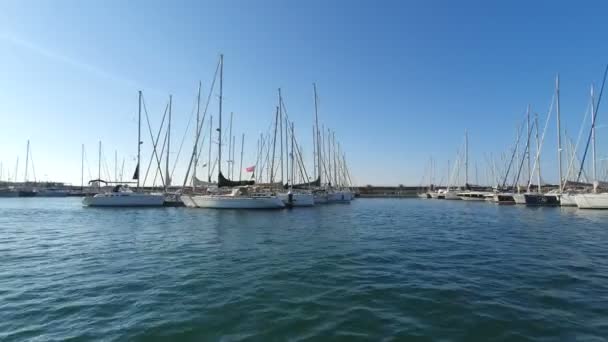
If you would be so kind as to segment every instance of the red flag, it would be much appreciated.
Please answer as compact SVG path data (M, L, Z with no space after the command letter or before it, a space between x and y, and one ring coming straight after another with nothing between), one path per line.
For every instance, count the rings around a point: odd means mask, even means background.
M246 168L246 172L254 172L255 168L255 166L251 166Z

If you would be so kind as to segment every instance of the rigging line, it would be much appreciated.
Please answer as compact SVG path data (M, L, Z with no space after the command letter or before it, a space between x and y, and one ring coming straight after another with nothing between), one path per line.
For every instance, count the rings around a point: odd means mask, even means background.
M164 156L165 148L168 144L169 132L167 131L165 131L165 137L163 141L163 143L160 154L160 159L162 160ZM160 173L160 170L161 169L160 166L155 174L155 175L153 183L155 186L157 177L160 174L161 178L162 177L162 173ZM164 186L164 181L163 183L163 188Z
M141 102L142 102L145 115L149 133L150 135L151 141L154 142L154 139L150 122L144 97L143 93L142 92L141 98ZM156 158L159 170L161 177L163 187L165 186L164 181L164 177L162 177L162 171L161 160L158 156L156 149L156 145L154 145L153 148L153 154ZM139 144L143 143L140 140ZM140 167L139 164L138 167Z
M191 124L194 113L196 110L196 103L197 101L195 99L194 103L189 120L185 129L184 134L179 147L178 152L174 160L173 166L169 179L173 179L174 172L177 165L178 160L182 150L183 144L184 146L185 139Z
M221 58L217 64L213 79L208 95L204 111L203 112L203 117L197 128L197 132L196 136L195 145L197 145L202 129L206 116L213 92L221 62ZM182 187L182 191L186 186L192 165L194 161L195 156L196 152L193 145L193 150L188 166ZM212 140L211 136L209 143L211 144ZM210 171L209 175L212 173Z
M582 158L581 165L577 178L577 183L580 179L580 178L586 157L591 139L593 130L595 129L595 125L597 114L599 110L599 105L600 105L606 80L606 78L608 74L608 66L607 64L604 74L601 88L598 100L593 114L592 123L593 121L592 129L588 137L587 142L584 153Z
M553 107L555 103L555 94L554 92L552 99L547 116L547 118L545 122L545 125L537 153L535 160L535 161L531 174L534 174L534 171L536 171L536 166L540 167L540 157L542 150L546 133L553 109ZM530 179L528 186L529 189L531 185L531 181ZM537 185L541 187L541 184ZM542 177L541 180L542 182Z
M152 138L153 146L155 152L160 138L160 135L164 126L165 121L167 112L168 111L169 103L167 102L165 109L157 135L156 139ZM145 184L154 158L154 154L151 154L144 178L143 183L144 184Z
M585 113L583 121L579 130L576 143L573 148L571 153L570 160L567 171L566 178L563 183L566 183L571 175L571 173L573 170L575 159L578 159L576 151L578 150L580 142L582 138L582 134L590 112L591 106L591 99L588 103L587 110L586 108Z

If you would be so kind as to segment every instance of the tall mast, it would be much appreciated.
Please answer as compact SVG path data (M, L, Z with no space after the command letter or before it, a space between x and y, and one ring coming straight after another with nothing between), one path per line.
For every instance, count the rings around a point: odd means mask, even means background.
M277 129L279 118L279 106L276 107L275 116L274 134L273 138L272 155L272 156L270 168L270 178L269 182L272 184L274 181L274 167L275 155L276 145Z
M465 187L468 186L468 144L468 132L469 131L465 130Z
M559 79L559 74L557 74L556 79L556 102L557 124L557 132L558 154L558 165L559 187L560 195L563 190L564 181L562 177L562 158L561 160L562 155L561 134L560 108L560 102Z
M337 150L336 152L335 137L335 132L332 132L332 140L333 150L332 148L333 154L333 162L334 166L333 170L334 174L334 184L337 188L338 185L338 181L337 164L336 156Z
M537 186L539 194L541 191L541 172L540 159L540 155L539 150L540 152L539 132L538 119L538 115L537 113L535 118L536 122L536 140L537 154L537 158L536 162L538 167L537 180L538 184Z
M223 89L223 53L220 56L220 84L219 107L219 123L218 134L219 138L218 143L218 178L221 173L222 155L222 111Z
M282 103L281 88L278 88L278 97L279 103L278 116L278 120L280 127L280 136L279 134L280 140L280 158L281 178L281 182L284 182L284 169L283 158L284 154L283 145L283 131L282 110ZM287 126L286 129L287 131Z
M28 176L29 160L30 142L28 138L27 142L26 151L26 158L25 169L24 178L24 182L28 183Z
M171 127L172 105L172 95L169 95L169 107L168 116L167 137L167 147L165 177L165 191L167 191L170 185L171 180L170 177L169 167L170 157L170 141Z
M527 169L528 175L527 179L528 183L530 183L532 175L531 164L530 143L529 142L531 134L530 117L530 105L528 105L527 108L526 116L527 120L527 134L528 138L526 151L527 155L526 154L527 160Z
M594 86L592 83L591 90L591 105L592 113L591 111L592 121L591 127L592 147L592 174L594 186L594 192L596 192L595 182L597 181L597 177L596 156L596 148L595 125L595 107L594 90Z
M227 163L228 168L228 172L227 175L231 178L232 178L230 170L231 170L230 166L233 161L232 158L232 130L233 116L233 112L231 112L230 115L229 130L229 134L228 138L229 140L228 145L229 149L228 152L229 153Z
M316 137L317 147L316 149L317 153L317 177L321 178L322 169L321 168L321 144L320 146L321 142L319 131L318 114L317 93L316 88L316 83L313 83L314 96L315 118Z
M231 164L230 175L231 175L230 179L233 179L234 177L235 158L236 142L235 144L236 136L233 135L232 138L232 151Z
M295 171L294 152L295 139L294 132L294 124L295 123L291 122L291 170L291 177L290 188L294 186L293 185L295 181Z
M102 143L103 142L99 141L98 154L98 187L101 187L101 182L100 184L101 176L101 159ZM138 165L137 167L139 167L139 163ZM137 161L139 162L139 160ZM139 181L138 182L139 184Z
M209 142L208 161L207 165L208 175L208 182L211 182L211 168L212 162L211 158L212 148L212 142L213 122L213 117L211 114L210 118L209 135Z
M244 139L245 135L243 132L241 142L241 152L240 159L239 176L239 181L241 181L242 171L243 156L244 146Z
M335 183L333 182L332 175L333 175L332 170L332 162L331 157L332 159L331 146L331 134L329 128L327 131L327 144L328 150L327 159L329 172L328 173L328 177L335 188Z
M193 184L193 191L196 187L195 180L196 179L197 169L199 159L198 146L198 138L200 134L202 128L200 125L200 107L201 85L201 81L199 81L198 93L197 98L197 111L196 118L195 141L194 148L193 150L195 154L194 158L193 179L192 186ZM204 145L204 140L203 142L201 145ZM211 134L210 139L211 141Z
M141 117L142 97L142 93L141 89L138 93L138 134L137 155L137 165L136 169L137 175L137 185L136 189L139 190L140 185L139 174L140 165L141 149L141 143L142 145L141 136ZM100 143L100 154L101 152L101 141Z
M313 180L316 180L317 167L316 162L316 156L317 152L316 147L316 133L314 124L312 128L313 130Z
M83 190L84 186L84 149L84 144L82 144L81 149L81 190Z
M450 166L450 161L448 158L447 166L448 164L448 168L447 172L448 170L447 185L447 189L445 190L449 191L450 189L450 175L451 171Z
M285 162L286 174L288 183L289 185L289 172L290 168L289 149L289 142L288 138L289 134L288 135L289 127L289 123L287 118L286 115L284 119L285 125L285 155L286 157Z

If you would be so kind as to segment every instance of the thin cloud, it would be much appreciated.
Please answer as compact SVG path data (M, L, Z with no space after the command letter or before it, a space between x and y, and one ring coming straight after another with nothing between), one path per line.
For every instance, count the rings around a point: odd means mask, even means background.
M56 52L22 39L16 36L5 33L0 33L0 39L13 45L18 47L23 48L52 60L60 62L87 72L87 73L116 82L124 84L130 87L141 89L141 85L134 81L113 74L93 65L75 59Z

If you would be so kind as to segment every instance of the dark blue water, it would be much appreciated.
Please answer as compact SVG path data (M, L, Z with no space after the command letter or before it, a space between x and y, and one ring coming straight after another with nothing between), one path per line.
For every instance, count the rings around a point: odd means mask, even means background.
M608 335L608 212L553 208L498 207L493 204L455 201L359 199L350 204L273 212L224 211L178 208L154 209L104 209L82 208L78 199L15 199L0 199L0 341L103 340L188 340L197 341L406 340L483 341L496 340L539 341L604 340Z

